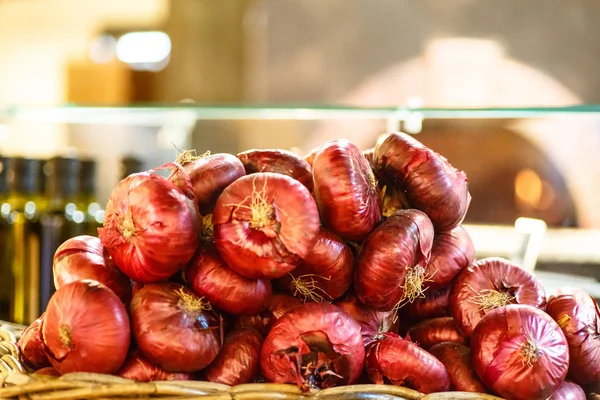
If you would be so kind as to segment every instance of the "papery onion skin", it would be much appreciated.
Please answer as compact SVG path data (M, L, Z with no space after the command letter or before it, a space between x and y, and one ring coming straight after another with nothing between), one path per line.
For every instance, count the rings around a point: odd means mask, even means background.
M587 385L600 382L600 310L594 299L583 289L565 287L560 289L549 298L546 311L559 325L568 341L571 360L568 378L581 385Z
M442 317L429 320L423 321L411 328L408 332L409 339L428 351L434 345L444 342L452 342L465 345L468 344L468 340L458 329L452 317Z
M395 314L391 311L378 311L370 308L361 303L358 298L352 295L348 295L336 302L335 304L352 317L361 327L361 333L365 347L374 341L379 334L389 332L397 333L399 326L399 321L395 318Z
M296 180L285 175L273 173L258 173L241 177L225 189L216 204L212 219L214 230L215 244L219 253L229 267L241 275L250 278L278 278L293 270L308 253L316 241L319 228L319 214L315 203L309 191Z
M255 314L266 308L270 302L272 293L271 282L266 279L252 279L244 277L227 267L222 259L216 254L200 252L192 260L186 270L186 280L198 296L203 296L214 306L230 314L236 315L240 314L249 315Z
M71 372L90 372L110 374L116 372L125 360L130 342L130 327L127 312L121 300L109 289L96 281L82 280L71 282L60 287L51 298L45 312L42 327L42 335L49 361L61 375Z
M132 299L130 309L132 328L136 341L142 354L149 360L169 372L194 372L207 366L214 360L218 353L222 343L222 325L219 315L209 309L209 305L197 296L189 289L181 285L173 283L147 284Z
M192 376L188 373L175 373L166 371L144 358L138 350L133 350L128 355L123 365L116 374L121 377L141 382L143 382L177 380L178 381L191 380Z
M402 308L401 311L402 315L413 321L418 322L434 318L444 317L450 315L449 308L449 296L451 288L451 284L436 290L429 290L425 293L425 297L418 299Z
M384 193L382 203L382 215L384 218L388 218L392 215L399 210L408 208L407 203L405 196L400 189L398 189L392 186L387 186L381 191Z
M375 149L374 147L362 151L362 153L365 158L368 162L371 167L374 168L375 166L374 159Z
M126 305L131 301L132 293L130 279L115 266L113 261L108 252L101 243L99 238L86 235L80 235L67 240L56 250L53 260L53 272L55 288L58 289L63 285L78 280L88 279L95 280L103 284L112 290Z
M311 192L313 188L312 168L309 163L295 154L289 151L278 149L253 149L237 154L237 158L241 161L247 174L262 172L270 172L284 174L297 180L305 186Z
M427 351L443 363L446 368L451 383L450 390L457 391L480 393L487 393L488 390L478 377L473 368L471 361L470 349L463 344L450 342L442 342L432 347Z
M409 135L399 132L384 137L376 144L374 158L377 171L385 178L386 182L396 182L405 192L410 205L424 212L430 217L437 229L450 230L457 226L463 221L469 206L471 198L468 189L468 181L465 173L452 167L444 157L430 149Z
M380 340L376 341L369 345L365 360L365 368L372 383L379 384L390 383L394 385L407 387L426 394L447 391L450 386L450 380L443 364L433 356L413 343L392 333L385 333Z
M131 175L123 180L113 189L106 208L104 227L98 229L101 242L108 250L117 265L130 279L144 283L152 283L167 279L191 260L197 249L202 222L192 201L172 183L159 175L144 172Z
M41 376L39 375L46 376L59 377L60 375L54 368L50 367L45 367L38 370L33 373L34 376Z
M332 301L343 295L351 286L353 277L354 257L352 252L342 239L328 230L320 227L317 241L304 258L294 270L276 281L274 285L304 301Z
M26 328L23 332L17 344L23 361L30 367L34 369L38 369L51 366L50 362L46 354L41 331L42 322L45 314L43 314Z
M337 306L326 303L307 303L289 311L276 321L264 342L261 350L260 365L262 375L267 382L284 383L295 383L304 390L308 390L311 385L310 379L318 379L318 376L302 376L298 373L303 356L314 355L317 359L312 365L318 368L324 363L330 364L328 368L341 377L330 375L320 382L311 382L322 388L350 384L354 383L360 377L363 365L364 355L364 349L360 325ZM303 367L307 366L305 361Z
M451 314L454 318L458 327L465 336L470 337L477 324L485 314L495 307L491 305L487 308L482 305L479 296L491 294L491 291L501 293L504 297L497 306L509 304L524 304L536 307L543 310L546 306L546 300L544 288L534 275L502 258L496 257L490 257L480 260L462 271L455 280L449 297Z
M208 381L234 386L251 382L259 375L259 369L260 351L263 340L262 335L254 329L250 328L242 328L231 331L225 338L222 349L217 357L210 366L206 368L205 375Z
M425 266L429 259L434 235L433 227L430 220L422 211L412 210L401 210L391 216L366 238L362 245L355 270L354 283L354 288L359 299L363 304L382 311L390 311L405 297L404 288L408 268L420 266Z
M471 356L474 369L485 385L497 394L510 400L545 400L556 391L566 378L569 362L569 352L566 338L557 323L546 313L530 305L512 304L491 311L485 315L477 325L471 339Z
M257 314L250 316L242 315L236 316L233 322L234 328L253 328L260 332L265 338L270 330L273 323L287 312L292 309L303 304L300 300L294 297L283 294L276 293L272 295L268 309L264 310Z
M215 204L218 198L224 189L236 180L245 175L245 170L243 165L238 158L233 155L225 153L220 153L197 157L186 157L185 153L180 156L181 160L181 164L189 176L193 187L193 192L199 208L201 215L212 213Z
M586 395L583 389L578 384L569 381L565 381L559 388L548 400L586 400Z
M431 280L425 284L432 290L438 289L448 284L465 268L471 265L475 260L475 249L472 241L468 233L461 225L450 231L437 232L434 238L430 261L427 265L426 271Z
M336 234L345 240L354 241L361 241L381 222L381 201L376 180L371 167L359 149L349 141L341 139L327 142L320 149L313 162L314 194L322 220Z

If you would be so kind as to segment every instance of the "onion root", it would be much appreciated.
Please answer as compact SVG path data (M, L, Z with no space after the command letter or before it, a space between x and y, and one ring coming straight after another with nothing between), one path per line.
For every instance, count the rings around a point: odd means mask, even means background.
M479 293L468 300L472 303L478 305L480 310L484 310L486 311L504 306L512 303L516 298L507 292L500 292L495 290L489 289L484 289Z
M534 340L529 336L524 343L521 348L521 352L523 356L523 365L527 364L530 367L532 367L534 362L536 362L539 355L539 349L537 345Z
M193 313L203 311L208 311L212 309L210 303L202 297L198 297L188 294L184 292L183 287L181 287L177 292L183 303L184 308L186 312Z
M329 281L331 277L326 278L316 274L307 274L294 278L291 273L292 279L290 286L293 291L294 298L299 295L303 297L303 301L305 302L309 299L314 302L329 302L334 299L324 290L320 288L314 278L315 277Z

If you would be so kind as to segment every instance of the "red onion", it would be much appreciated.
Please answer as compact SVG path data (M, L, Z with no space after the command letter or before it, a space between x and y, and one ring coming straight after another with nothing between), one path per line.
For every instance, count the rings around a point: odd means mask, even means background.
M350 295L335 303L339 307L353 318L360 326L364 345L366 346L374 341L376 336L382 333L391 332L397 333L398 329L398 322L393 312L389 311L382 312L369 308L360 302L355 296Z
M376 168L386 181L395 183L404 189L408 201L411 206L425 212L431 219L437 229L450 230L457 226L463 221L470 203L471 197L468 191L468 181L465 173L452 167L445 158L428 148L412 137L404 133L393 133L381 139L376 145L374 157Z
M179 381L192 379L191 375L187 373L174 373L166 371L156 365L151 363L140 354L139 350L134 350L129 353L123 365L116 374L121 377L138 381L143 382L160 381L175 380Z
M430 277L426 285L433 289L437 289L449 284L462 270L472 264L475 260L475 249L472 241L469 235L460 225L451 231L437 232L434 238L431 254L431 258L426 268L426 274Z
M429 219L424 213L417 210L412 209L399 211L390 217L365 239L361 248L355 272L354 287L357 295L362 303L379 310L390 310L413 301L422 295L422 284L427 278L424 274L424 267L429 259L434 234L433 227Z
M246 173L249 174L261 172L270 172L284 174L297 180L305 186L310 192L313 189L312 168L309 163L295 154L286 150L274 149L253 149L237 154L237 156L244 166Z
M410 340L416 343L421 347L426 350L439 343L446 342L451 342L463 344L467 344L468 340L459 331L452 317L442 317L421 322L410 329L408 333Z
M212 220L214 228L215 244L220 254L229 267L238 273L249 278L278 278L292 271L307 254L316 241L319 228L319 217L317 208L309 191L297 181L287 176L274 173L258 173L240 178L225 189L216 204Z
M426 394L430 393L447 391L450 386L450 381L444 365L433 356L413 343L392 333L386 333L381 335L380 339L374 342L368 347L365 361L365 365L370 381L376 384L390 383L394 385L410 388Z
M24 330L17 344L22 358L23 362L33 369L38 369L51 366L47 357L41 331L42 322L45 314L43 314Z
M545 400L556 391L566 378L569 362L569 354L567 341L559 326L548 314L532 306L519 304L513 304L492 310L483 317L477 325L471 339L471 354L474 369L485 385L499 395L508 399L523 400Z
M163 177L147 172L131 175L120 182L112 192L106 208L104 228L99 228L99 235L102 243L108 250L118 267L132 280L148 283L164 280L174 274L192 258L198 245L198 233L201 229L201 223L193 203L180 189Z
M573 382L565 381L559 388L548 400L586 400L586 396L584 390L580 386Z
M456 391L483 393L487 393L488 391L475 372L471 362L471 356L469 348L462 344L449 342L445 342L434 345L427 351L434 356L444 364L449 376L451 385L449 390Z
M373 169L375 165L374 163L374 159L375 149L373 148L368 148L370 149L363 150L362 153L365 158L371 166Z
M261 349L260 365L262 374L267 382L284 383L296 383L304 390L314 387L324 388L354 383L360 376L364 358L364 350L360 327L351 317L335 305L324 303L306 303L288 312L275 322Z
M131 285L130 281L114 264L112 259L98 238L86 235L71 238L65 241L56 251L53 260L53 265L54 283L57 290L63 285L78 280L88 279L95 280L103 284L109 288L127 304L130 302L132 295Z
M142 354L150 361L170 372L192 372L204 368L214 360L221 346L223 330L219 315L212 311L209 304L186 287L173 283L145 285L133 298L130 308L132 328L136 341Z
M268 309L264 310L257 314L251 316L241 315L236 317L233 324L235 328L253 328L260 332L264 336L266 336L270 330L273 323L288 311L302 304L303 304L299 299L283 294L273 294Z
M187 151L182 153L177 157L177 161L182 165L184 170L189 176L193 189L193 193L199 207L199 210L202 215L212 213L215 204L218 198L224 189L236 180L245 175L244 167L238 158L230 154L222 153L210 155L210 151L200 156L196 156L194 151ZM173 181L173 175L169 178Z
M60 375L54 368L50 367L44 367L46 368L42 368L34 372L33 375L40 376L40 375L44 376L59 377Z
M215 382L232 386L251 382L258 376L260 351L263 339L262 335L256 330L249 328L242 328L230 332L226 337L221 350L214 362L205 370L205 374L208 381Z
M425 297L416 299L413 303L408 304L401 310L403 315L412 320L417 322L429 319L447 316L449 316L449 295L452 285L448 285L436 290L429 290L425 293Z
M581 385L600 383L600 310L594 299L584 290L575 288L562 288L549 298L546 311L560 326L568 341L571 360L569 372L569 378Z
M534 275L502 258L490 257L479 261L462 271L455 280L450 295L450 309L459 329L469 338L477 324L485 314L494 309L509 304L527 304L544 310L546 303L544 288Z
M335 233L346 240L355 241L362 241L377 225L381 219L381 202L376 179L368 162L357 147L347 140L332 140L323 145L315 157L313 164L314 195L318 206L321 217L327 226Z
M324 228L320 228L317 241L297 267L291 272L276 281L276 286L305 301L310 300L319 302L335 300L344 294L352 284L354 257L349 247L337 236Z
M82 280L71 282L60 287L51 298L45 312L42 327L42 336L50 363L61 375L70 372L90 372L110 374L116 372L125 360L130 342L130 332L129 319L123 303L110 289L96 281Z
M197 295L203 296L214 306L230 314L240 314L251 315L257 313L269 305L272 291L270 281L266 279L254 279L246 278L229 269L217 254L199 252L192 260L186 271L187 281Z

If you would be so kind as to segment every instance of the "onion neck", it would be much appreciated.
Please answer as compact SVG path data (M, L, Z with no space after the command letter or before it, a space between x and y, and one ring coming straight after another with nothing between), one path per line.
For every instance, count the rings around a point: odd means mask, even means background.
M212 214L208 214L204 216L203 217L203 224L202 237L206 239L213 239L214 237L214 229L212 221Z
M71 334L70 329L67 325L63 325L59 327L59 335L62 343L66 348L71 349L72 349L72 338Z

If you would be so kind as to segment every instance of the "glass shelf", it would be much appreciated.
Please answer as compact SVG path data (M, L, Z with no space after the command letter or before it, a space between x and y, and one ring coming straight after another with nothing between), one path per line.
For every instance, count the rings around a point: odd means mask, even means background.
M490 108L430 108L384 107L367 108L332 105L208 105L203 105L192 103L179 103L177 104L149 104L125 106L93 106L69 104L49 107L31 106L0 106L0 122L20 121L81 124L112 124L150 126L159 126L174 118L181 118L199 120L297 120L358 119L377 119L395 121L404 121L412 118L429 119L485 119L542 118L571 115L576 116L592 115L600 117L600 104L589 104L564 107Z

